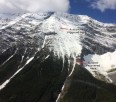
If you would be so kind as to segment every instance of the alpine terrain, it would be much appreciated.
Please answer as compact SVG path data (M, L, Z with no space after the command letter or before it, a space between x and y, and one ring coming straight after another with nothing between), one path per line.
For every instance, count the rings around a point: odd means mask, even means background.
M45 13L40 12L40 13L11 14L0 14L0 102L116 102L116 24L108 24L100 22L89 17L85 15L73 15L64 13L44 12Z

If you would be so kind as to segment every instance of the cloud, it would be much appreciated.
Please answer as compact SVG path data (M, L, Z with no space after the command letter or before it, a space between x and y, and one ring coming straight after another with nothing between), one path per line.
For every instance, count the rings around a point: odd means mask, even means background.
M94 0L94 2L92 2L91 7L95 9L98 9L103 12L108 9L113 9L111 10L116 9L116 0Z
M1 13L6 13L19 12L17 13L24 12L32 12L47 11L62 12L66 12L68 11L70 6L69 4L69 0L0 0L0 13L3 12Z

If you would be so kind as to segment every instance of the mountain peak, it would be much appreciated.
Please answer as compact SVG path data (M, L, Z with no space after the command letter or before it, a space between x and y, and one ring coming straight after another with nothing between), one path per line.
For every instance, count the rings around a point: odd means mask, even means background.
M95 97L95 99L102 96L104 100L104 95L109 98L109 92L113 94L116 89L111 83L116 83L114 78L116 69L116 60L115 62L116 54L116 25L110 24L106 24L93 19L85 15L73 15L64 13L44 12L37 13L27 13L19 15L15 14L0 14L0 49L0 101L3 102L33 102L37 101L44 102L66 102L69 97L65 99L65 94L72 97L76 96L71 93L75 92L77 93L80 100L80 96L84 92L82 99L85 99L85 95L92 95L91 97ZM88 89L95 91L89 94ZM88 102L90 102L91 98L87 97ZM74 102L73 98L72 98L70 102ZM103 94L96 93L100 91ZM104 94L108 91L108 95ZM112 95L113 99L116 96ZM59 101L64 99L66 101Z
M0 40L1 42L0 47L3 49L0 49L0 53L1 55L5 53L10 49L16 49L14 50L10 50L12 54L10 54L12 55L6 59L8 60L3 61L2 65L3 65L13 57L16 53L20 54L23 59L26 53L26 57L25 62L21 61L22 65L25 66L27 62L31 62L34 58L36 56L37 52L45 48L46 48L48 52L53 53L54 57L59 58L57 59L62 59L64 65L65 61L66 57L67 58L69 67L71 64L72 68L69 72L69 76L71 76L77 63L76 60L78 59L83 62L84 60L87 64L78 64L83 66L87 69L95 76L94 70L95 72L95 70L105 76L107 76L107 71L109 71L104 68L104 63L100 63L100 59L101 60L106 57L100 57L102 56L106 56L109 51L113 54L109 55L108 56L108 60L112 55L116 55L115 54L111 52L115 52L116 44L116 26L112 24L105 24L95 20L85 15L74 15L63 13L46 12L43 12L39 13L26 13L20 16L11 16L11 17L12 19L8 22L3 21L5 20L0 20L0 22L4 22L0 24L0 32L1 36ZM93 62L92 63L97 61L98 65L100 64L100 68L96 67L92 69L93 65L89 65L89 61ZM113 59L109 66L115 65L115 63ZM23 49L22 53L18 52ZM5 17L2 14L1 18ZM46 57L51 55L49 54L45 57L48 58ZM112 69L111 67L107 69ZM22 68L22 66L18 69ZM12 17L15 17L15 19L13 18Z

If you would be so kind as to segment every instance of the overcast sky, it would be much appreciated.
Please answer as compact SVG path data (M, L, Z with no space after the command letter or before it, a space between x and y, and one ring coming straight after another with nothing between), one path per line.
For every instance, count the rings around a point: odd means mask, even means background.
M68 12L68 11L70 7L69 1L67 0L0 0L0 12L6 12L4 13L15 12L33 12L44 11L48 11L63 12Z
M16 12L27 11L31 12L44 11L53 11L68 12L68 11L70 8L70 2L75 1L79 2L78 1L80 0L69 0L71 1L67 0L0 0L0 12ZM116 0L84 0L85 2L87 1L91 4L90 5L91 8L101 10L99 11L103 12L108 9L116 9Z
M87 15L86 14L95 18L98 20L100 20L106 22L112 22L116 23L116 0L0 0L0 13L15 13L28 12L32 12L47 11L62 12L66 12L76 14L83 14ZM104 18L100 19L101 15ZM106 17L107 15L107 19ZM110 17L111 16L113 17Z

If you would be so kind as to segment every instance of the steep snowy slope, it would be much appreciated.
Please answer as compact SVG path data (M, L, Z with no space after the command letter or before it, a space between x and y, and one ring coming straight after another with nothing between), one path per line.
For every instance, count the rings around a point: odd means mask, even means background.
M112 24L105 24L97 21L87 16L83 15L72 15L59 13L47 12L49 13L39 13L38 14L32 13L28 13L16 16L10 16L11 20L7 22L3 21L3 19L0 19L0 91L1 89L0 96L0 100L4 100L8 98L7 101L11 99L11 102L13 101L12 99L17 100L16 96L7 97L7 95L3 97L5 91L9 93L12 89L12 85L19 87L23 86L23 81L25 87L30 79L35 82L36 78L35 75L39 76L38 77L38 81L37 86L34 83L33 86L29 83L28 87L32 87L36 86L39 92L44 88L46 89L46 93L50 91L45 84L55 85L53 91L57 89L60 90L64 90L67 85L67 79L72 80L75 72L78 68L82 67L83 70L88 70L89 72L84 71L85 74L90 72L94 77L98 79L103 81L106 83L113 83L113 79L109 77L109 73L115 71L116 63L116 59L115 61L116 56L115 52L116 48L116 25ZM59 101L61 94L55 93L55 100ZM49 102L49 100L45 101L42 101L45 98L42 97L41 102ZM16 94L20 90L16 89L17 91L11 94ZM0 18L5 18L3 13ZM27 101L32 102L33 98ZM34 90L29 90L34 94ZM83 83L89 85L90 85L91 81L90 83ZM70 81L68 81L69 86L70 85ZM47 77L51 77L48 80ZM58 82L55 81L57 78ZM99 87L104 87L98 85ZM25 93L27 91L27 90L23 92ZM40 98L42 93L40 93ZM22 101L27 102L22 99ZM54 79L52 79L53 77L54 75ZM17 84L20 83L20 85ZM97 85L96 86L98 89ZM51 97L54 95L50 96Z
M13 20L19 16L23 15L21 14L10 14L4 13L0 13L0 28L3 26L8 25L6 24Z

